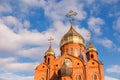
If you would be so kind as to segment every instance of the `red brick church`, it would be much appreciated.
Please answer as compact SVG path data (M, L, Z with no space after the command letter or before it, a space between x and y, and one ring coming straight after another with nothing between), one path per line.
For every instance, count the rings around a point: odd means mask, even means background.
M44 62L40 63L36 68L34 74L34 80L104 80L104 74L103 65L101 61L99 61L98 56L98 52L96 48L92 43L91 41L90 41L88 46L85 45L85 41L83 37L75 30L73 25L72 22L72 16L75 16L76 14L75 12L71 11L66 15L70 17L70 28L61 39L60 44L60 46L61 56L57 58L56 59L54 49L52 49L51 43L48 49L45 53L44 60ZM52 40L51 38L50 40Z

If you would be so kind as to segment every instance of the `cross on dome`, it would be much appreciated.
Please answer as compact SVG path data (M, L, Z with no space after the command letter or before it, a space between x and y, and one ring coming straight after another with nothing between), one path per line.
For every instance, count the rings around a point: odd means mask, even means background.
M51 36L48 40L50 43L50 47L52 44L53 39L54 40Z
M91 43L92 34L90 33L88 33L87 36L89 39Z
M77 13L71 10L65 15L68 17L70 17L70 23L72 26L72 16L76 16L77 14Z

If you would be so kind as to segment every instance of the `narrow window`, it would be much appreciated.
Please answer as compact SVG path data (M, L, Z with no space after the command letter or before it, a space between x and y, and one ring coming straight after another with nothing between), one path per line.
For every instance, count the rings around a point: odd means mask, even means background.
M48 58L48 64L50 64L50 58Z
M80 74L78 77L77 75L77 80L81 80Z
M79 49L75 48L75 56L78 57L78 50Z
M73 53L73 49L71 47L70 49L70 54L72 54Z
M66 53L68 53L68 49L66 47Z
M97 80L97 76L95 74L93 77L93 80Z
M91 58L94 58L94 56L95 55L91 54Z
M80 50L80 58L83 59L82 52L82 50Z

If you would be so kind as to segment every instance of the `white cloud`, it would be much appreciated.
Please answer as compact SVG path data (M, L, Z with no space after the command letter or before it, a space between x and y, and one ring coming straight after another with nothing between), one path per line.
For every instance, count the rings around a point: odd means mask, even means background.
M113 12L111 12L109 13L109 17L119 17L120 15L120 11L119 13L116 9L113 14Z
M120 1L118 0L108 0L110 1L106 0L102 0L102 2L109 4L118 3Z
M0 38L1 36L0 42L1 46L0 44L0 50L10 49L9 50L20 48L20 45L17 43L16 42L19 38L20 37L16 34L5 25L4 24L0 22ZM7 43L6 44L6 42L7 42Z
M8 72L2 72L4 73L0 73L0 80L33 80L33 76L22 76L18 75Z
M114 43L110 40L106 38L102 38L104 39L97 39L96 42L103 45L103 46L107 48L111 48L115 47Z
M27 72L31 72L32 70L32 73L35 68L37 63L38 64L39 63L34 62L26 62L22 63L18 62L18 60L14 57L9 57L7 58L0 58L1 64L0 62L1 69L0 70L11 71L16 72L20 72L24 71Z
M111 67L107 69L107 72L112 73L120 74L120 65L115 65L111 66Z
M24 27L25 26L26 27L30 27L30 22L26 20L23 22Z
M112 50L112 51L119 52L120 52L120 48L119 44L120 43L116 44L111 40L107 38L101 38L103 39L99 38L96 38L95 41L96 42L105 47Z
M40 7L44 9L45 16L49 17L51 21L52 19L53 21L60 20L64 20L65 19L65 15L69 10L73 10L77 12L78 14L75 18L79 20L82 20L86 18L87 14L84 10L84 8L83 10L84 4L78 0L73 0L75 1L71 0L67 1L66 0L62 0L58 2L54 0L49 1L49 0L48 1L42 0L23 0L19 1L23 4L20 6L20 9L23 13L27 11L28 12L31 6L32 7Z
M98 17L97 18L93 17L89 17L91 18L88 20L88 25L90 30L93 31L94 31L94 33L99 35L100 34L102 33L101 30L102 25L105 24L104 20Z
M105 76L105 80L119 80L119 79L107 76Z
M119 16L115 22L114 21L113 27L114 29L119 31L120 29L120 18Z
M91 4L96 1L94 0L86 0L88 4Z
M7 3L6 3L2 0L0 0L0 13L4 13L4 12L8 13L6 12L11 13L12 11L12 7Z
M35 66L36 68L36 63L23 63L15 62L11 62L13 63L9 63L4 66L4 69L8 71L22 72L24 71L24 72L28 71L29 72L34 72ZM37 64L38 64L38 63L37 62ZM19 69L19 70L18 71L18 69Z
M68 1L64 0L58 1L60 2L56 2L53 0L52 1L48 1L44 7L43 8L45 11L45 15L49 17L51 17L49 18L55 21L56 20L64 20L65 18L65 14L70 10L76 11L78 14L75 18L81 20L86 18L86 13L83 9L84 4L83 6L83 4L78 1L80 0L73 0L75 1L72 0ZM54 7L52 6L55 5Z
M6 64L16 61L16 58L14 57L10 57L6 58L0 58L0 63L1 61L0 66L2 67Z
M23 21L23 22L16 18L17 17L11 16L6 16L1 18L1 22L6 25L10 27L8 28L11 28L13 31L18 32L20 31L18 30L21 30L23 28L28 28L30 26L30 22L26 20Z
M120 47L117 47L117 51L120 52Z
M1 22L0 23L0 37L1 37L0 41L1 45L0 46L0 50L17 50L21 48L26 45L40 45L39 42L43 43L44 44L47 39L44 35L45 34L40 33L36 31L37 32L33 31L34 32L29 31L26 29L21 29L19 33L16 34L16 33L12 31L13 30L7 27L9 26L7 26ZM17 25L17 24L18 23L14 24ZM4 43L8 42L7 43L7 44Z
M32 58L33 59L37 59L43 61L44 59L45 52L48 48L47 49L48 46L44 47L38 47L26 49L21 49L17 51L17 53L19 56Z
M38 6L43 6L47 3L46 2L45 0L21 0L21 2L29 6L36 7L34 6L40 7Z

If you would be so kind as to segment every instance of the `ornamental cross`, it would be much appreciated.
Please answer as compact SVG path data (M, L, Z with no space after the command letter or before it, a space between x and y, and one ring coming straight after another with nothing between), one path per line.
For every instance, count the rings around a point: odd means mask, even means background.
M50 43L50 47L52 44L53 39L54 40L51 36L48 40Z
M91 42L91 35L92 37L91 33L88 33L87 37L88 37Z
M70 9L69 13L66 14L67 17L70 17L70 22L72 26L72 16L76 16L77 14L77 13L71 10Z

